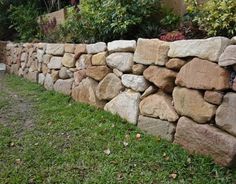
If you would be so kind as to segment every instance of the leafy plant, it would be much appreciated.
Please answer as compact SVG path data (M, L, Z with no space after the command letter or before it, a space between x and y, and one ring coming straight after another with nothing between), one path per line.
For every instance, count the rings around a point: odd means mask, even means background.
M236 33L236 1L234 0L209 0L204 3L199 3L195 0L185 0L188 6L187 9L189 13L193 15L193 21L197 23L199 25L200 29L205 31L207 32L209 36L218 36L216 35L226 36L230 37L235 35Z

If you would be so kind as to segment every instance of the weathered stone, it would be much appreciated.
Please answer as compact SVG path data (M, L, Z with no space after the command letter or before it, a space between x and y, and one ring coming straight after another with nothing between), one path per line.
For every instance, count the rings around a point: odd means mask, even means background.
M179 71L187 62L185 60L177 58L173 58L171 59L166 63L166 67L173 70Z
M70 71L72 70L67 69L67 73L69 77L69 78L73 78L74 76L74 72Z
M158 119L151 118L143 116L139 116L138 125L139 128L144 131L154 136L161 137L159 138L164 139L169 141L173 141L174 134L175 132L175 128L174 124L167 121L165 121Z
M231 43L232 45L236 45L236 36L235 36L231 38Z
M172 98L161 92L158 92L158 93L151 95L145 98L141 101L139 106L140 108L140 113L145 116L151 117L158 118L162 120L166 120L170 122L173 122L177 121L179 117L174 108L172 104Z
M133 62L133 54L131 53L126 53L123 52L119 53L114 53L110 55L106 58L106 62L108 66L114 69L115 68L121 71L122 72L128 72L132 70Z
M53 80L53 82L54 82L59 79L59 71L55 70L52 70L51 72L51 76Z
M85 78L87 79L82 80L80 84L76 87L72 89L72 95L73 99L80 102L85 103L96 106L96 107L103 108L105 104L105 101L102 101L98 99L95 92L98 85L98 83L94 80L90 78Z
M231 45L227 47L221 55L219 59L219 65L222 66L230 66L236 64L236 45Z
M190 56L197 57L215 62L217 62L220 56L226 47L230 44L230 40L228 38L222 37L214 37L212 38L204 39L184 40L177 41L173 42L170 43L170 49L168 53L169 58L170 57L188 57Z
M46 49L46 53L49 54L56 56L62 56L64 53L64 44L47 44Z
M50 74L46 74L45 80L44 83L44 87L48 90L53 90L53 83L54 85L53 79Z
M149 84L147 80L146 82L146 79L142 76L130 74L125 74L121 76L122 80L122 83L125 87L133 89L135 91L142 92L146 90L150 85Z
M78 86L83 79L86 78L86 71L84 70L80 70L74 73L74 82L75 86Z
M24 53L21 54L20 62L21 61L22 62L26 62L28 57L28 54L24 52Z
M212 118L215 114L216 110L216 106L213 105L208 103L204 100L202 95L199 91L185 88L176 87L173 92L173 96L174 104L176 110L180 115L189 117L193 119L195 121L199 123L206 123L212 119Z
M48 66L49 69L60 69L62 66L62 57L52 57L50 61L47 66Z
M138 39L137 47L134 56L134 60L137 64L138 63L146 65L156 64L157 65L164 66L165 64L168 60L168 56L167 56L169 49L169 43L167 42L162 41L158 39L140 39L142 38Z
M177 76L175 83L178 85L183 86L189 88L199 89L210 90L224 90L229 88L229 85L230 75L228 71L216 64L208 61L196 58L195 57L192 61L183 66Z
M59 72L59 78L63 79L67 79L70 78L67 72L67 68L66 67L62 67Z
M87 76L92 78L98 81L102 80L107 74L111 72L111 70L106 66L91 66L86 69L86 74Z
M136 75L142 75L144 71L147 67L141 64L134 64L132 67L132 73Z
M38 83L42 85L44 84L45 79L45 75L42 73L41 72L38 76Z
M119 70L115 68L114 67L113 72L117 77L121 77L123 74L123 72L119 71Z
M106 48L106 43L102 42L97 42L99 43L91 44L86 45L86 49L88 54L94 54L105 51L107 47Z
M74 54L66 53L65 53L62 59L62 64L66 67L70 68L75 67L75 55Z
M106 65L106 56L109 54L106 52L102 52L100 53L99 53L95 55L92 56L92 65L101 66L102 65Z
M73 79L61 80L63 79L59 79L55 82L54 86L54 90L58 92L66 95L70 95L71 94L71 90L73 81Z
M236 136L236 93L228 92L224 97L223 102L219 107L217 110L216 115L216 122L217 126L235 136Z
M86 48L86 44L77 44L75 47L75 52L74 50L75 56L75 58L76 60L80 58L81 55L87 53Z
M212 104L219 105L221 104L223 97L223 93L215 91L206 91L204 94L204 100L205 100L210 103Z
M18 74L19 66L18 64L13 64L12 66L11 64L10 73L13 74L17 75Z
M65 49L65 52L70 53L74 53L75 49L75 44L66 44L64 45Z
M115 74L111 73L110 73L100 82L97 88L96 93L97 97L101 100L110 100L117 96L121 91L124 87L122 85L121 81Z
M158 88L154 86L151 86L147 88L143 94L142 93L141 99L143 99L148 96L157 92Z
M32 72L28 72L26 76L26 79L33 82L37 82L38 80L38 72L36 71Z
M149 81L153 83L158 87L164 91L168 93L170 93L173 91L175 84L175 80L177 73L171 70L167 69L163 67L153 66L149 66L144 72L143 74L145 78Z
M46 48L46 43L38 43L36 46L37 48L45 50Z
M41 49L37 49L37 58L38 62L41 62L39 63L43 62L44 50Z
M82 54L76 62L76 68L79 70L86 69L87 67L92 65L91 61L92 55L88 54Z
M134 40L117 40L115 41L109 42L108 45L108 51L111 52L134 52L136 48L136 41Z
M178 121L175 137L174 143L180 144L191 153L196 153L205 155L210 156L214 159L215 162L224 166L235 166L236 162L236 138L210 125L202 125L198 124L187 118L183 117Z
M42 72L45 76L47 74L49 69L48 68L46 64L43 64L42 67Z
M50 62L52 55L45 54L44 56L43 54L43 63L48 64Z
M105 105L104 109L107 111L109 111L114 114L118 114L121 117L125 119L129 122L133 124L137 124L137 122L139 111L138 107L140 96L140 94L136 92L128 91L127 91L120 94L113 99Z

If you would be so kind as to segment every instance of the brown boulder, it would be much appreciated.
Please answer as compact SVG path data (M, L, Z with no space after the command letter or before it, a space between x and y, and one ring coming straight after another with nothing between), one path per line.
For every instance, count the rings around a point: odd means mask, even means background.
M179 71L187 62L185 60L177 58L173 58L171 59L166 63L166 67L169 69L175 70Z
M111 70L106 66L91 66L86 69L86 74L87 76L92 78L98 81L102 80L107 74L111 72Z
M221 104L223 97L223 93L215 91L206 91L204 94L204 100L212 104L219 105Z
M75 86L78 86L83 79L86 78L86 71L84 70L80 70L76 72L74 72L74 82Z

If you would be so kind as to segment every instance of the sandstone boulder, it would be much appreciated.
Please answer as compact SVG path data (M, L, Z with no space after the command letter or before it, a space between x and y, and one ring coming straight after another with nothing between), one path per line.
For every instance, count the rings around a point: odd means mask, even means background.
M59 79L55 82L54 86L54 90L65 95L69 95L71 94L71 90L73 81L73 79L61 80L63 79Z
M91 66L86 69L86 74L87 76L92 78L98 81L102 80L107 74L111 72L111 70L106 66Z
M134 64L132 67L132 73L136 75L142 75L144 71L146 68L146 66L141 64Z
M38 76L38 83L42 85L44 84L45 79L45 75L42 73L41 72Z
M151 86L147 88L144 92L141 97L141 99L143 99L148 96L157 92L158 90L158 88L154 86Z
M32 71L34 72L28 72L26 76L26 79L32 82L38 82L38 72L36 71Z
M50 74L46 74L45 80L44 83L44 87L48 90L53 90L53 83L54 85L53 79Z
M146 90L149 86L148 80L147 82L146 79L142 76L130 74L124 74L123 76L122 74L121 80L122 78L122 83L125 87L133 89L135 91L142 92Z
M46 49L46 54L50 54L56 56L62 56L64 53L64 44L47 44Z
M111 52L134 52L136 48L136 41L134 40L117 40L115 41L109 42L108 45L108 51Z
M202 95L199 91L185 88L176 87L173 92L173 96L174 104L176 110L180 115L189 117L193 119L195 121L199 123L206 123L212 119L212 118L215 114L216 110L216 106L210 104L205 101Z
M204 94L204 100L212 104L219 105L221 104L223 97L223 93L215 91L206 91Z
M92 65L101 66L102 65L106 65L106 58L108 54L107 52L103 52L96 54L92 56Z
M185 60L177 58L173 58L167 61L169 62L166 63L166 67L169 69L170 69L178 71L187 63Z
M60 69L62 66L62 57L52 57L50 61L47 66L48 66L49 69Z
M180 144L191 153L196 153L212 157L216 163L220 164L224 166L229 166L227 167L235 166L236 162L235 157L236 159L236 138L210 125L202 125L198 124L187 118L183 117L178 121L175 137L174 143Z
M86 69L87 67L92 65L91 61L92 55L88 54L82 54L76 62L76 68L79 70Z
M229 46L228 46L220 57L219 60L219 65L222 66L230 66L236 64L236 45L231 45Z
M66 44L64 45L65 49L65 52L68 53L74 53L75 49L75 44Z
M75 56L76 61L78 59L79 59L82 54L86 54L87 53L86 48L86 44L76 44L75 47L75 52L74 50Z
M62 67L59 72L59 78L63 79L67 79L70 78L67 72L67 68L66 67Z
M72 68L75 66L75 55L70 53L65 53L62 59L62 63L65 67Z
M175 83L178 85L183 86L189 88L197 89L210 90L224 90L229 88L229 85L230 75L228 71L216 64L208 61L196 58L195 57L192 61L183 66L177 76Z
M105 51L107 47L106 48L106 43L102 42L97 42L99 43L91 44L86 45L86 49L88 54L94 54Z
M78 86L83 79L86 78L86 71L84 70L80 70L74 73L74 82L75 86Z

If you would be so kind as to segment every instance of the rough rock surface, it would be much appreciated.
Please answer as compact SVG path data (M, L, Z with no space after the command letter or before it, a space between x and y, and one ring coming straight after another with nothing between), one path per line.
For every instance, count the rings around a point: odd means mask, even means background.
M178 85L183 86L189 88L197 89L212 90L224 90L229 88L229 83L230 75L228 71L216 64L208 61L196 58L194 58L194 59L182 67L180 71L177 76L175 83Z
M175 130L175 128L174 124L167 121L164 121L159 119L151 118L143 116L139 116L138 123L138 127L142 130L150 134L161 138L169 141L173 141L174 134Z
M105 51L107 47L106 48L106 43L102 42L97 42L99 43L91 44L86 45L86 49L88 54L94 54Z
M228 46L220 57L219 60L219 65L222 66L230 66L236 64L236 45L231 45L229 46Z
M226 131L235 136L236 136L236 93L228 92L224 97L223 102L219 107L217 110L216 115L216 125L220 127L222 129Z
M134 64L132 68L132 73L136 75L142 75L144 71L147 67L145 65L139 64Z
M185 60L177 58L173 58L171 59L166 63L166 67L169 69L175 70L178 71L187 63Z
M138 39L137 47L134 56L134 60L137 64L138 63L146 65L154 64L162 66L164 66L168 59L169 43L167 42L162 41L158 39L145 39L139 38L141 39Z
M78 86L83 79L86 78L86 71L84 70L80 70L75 72L74 73L74 82L75 86Z
M44 87L48 90L53 90L53 83L54 85L53 79L50 74L46 74L45 80L44 83Z
M65 49L65 52L70 53L74 53L75 49L75 44L66 44L64 45Z
M141 97L141 99L143 99L148 96L157 92L158 90L158 88L154 86L151 86L147 88L144 92Z
M86 44L76 44L74 54L75 52L75 58L76 60L80 58L79 57L83 54L86 54L87 53L86 48Z
M204 94L204 100L208 102L216 105L220 105L222 101L223 97L223 93L215 91L206 91Z
M110 55L106 58L106 62L108 66L114 69L115 68L121 71L122 72L128 72L132 70L133 62L133 54L131 53L127 53L121 52L123 53L114 53Z
M145 98L141 101L139 106L140 108L140 113L145 116L151 117L158 118L162 120L166 120L172 122L173 122L177 121L179 117L174 108L172 104L172 100L171 97L161 92L158 92L158 93L151 95Z
M57 56L62 56L64 53L64 44L47 44L46 49L46 53L49 54Z
M184 40L177 41L173 42L170 43L170 49L168 53L169 58L170 57L181 57L179 58L186 57L191 57L189 56L197 57L215 62L217 62L220 56L226 47L230 44L230 40L228 38L222 37L214 37L212 38L204 39Z
M45 75L42 73L41 72L38 76L38 83L42 85L44 84L45 79Z
M49 69L60 69L62 66L62 57L52 57L50 61L47 66L48 66Z
M91 66L86 69L86 74L87 76L92 78L98 81L102 80L107 74L111 72L111 70L106 66Z
M121 80L122 78L122 83L125 87L133 89L134 91L143 92L150 86L147 80L142 76L130 74L124 74L123 76L122 74Z
M205 101L200 91L184 88L176 87L173 92L173 96L174 104L176 110L180 115L189 117L193 119L195 121L199 123L206 123L211 120L214 115L215 115L216 110L216 106L212 105Z
M140 94L135 92L129 91L127 91L120 94L105 105L104 109L107 111L109 111L114 114L118 114L121 117L125 119L129 122L133 124L137 124L138 117L139 111L138 105L139 103Z
M170 93L173 91L175 84L175 80L177 73L171 70L167 69L163 67L153 66L149 66L144 72L143 74L145 78L149 81L153 83L158 87L164 91L168 93Z
M63 79L67 79L70 78L70 77L67 72L67 68L66 67L62 67L59 72L59 78Z
M92 64L91 61L92 55L88 54L82 54L76 62L76 67L78 70L85 69L89 66L93 65Z
M51 76L53 80L53 82L54 82L59 79L59 71L57 70L52 70L51 72Z
M103 108L105 104L105 102L98 99L96 95L96 89L98 85L98 83L94 80L90 78L86 78L80 82L79 86L76 87L72 89L72 98L75 100L80 102L85 103L96 106L96 107Z
M122 72L115 68L114 70L113 68L113 73L118 77L120 78L123 74L123 72Z
M116 74L110 73L100 82L96 90L96 94L99 99L102 100L111 100L115 97L122 91L124 87L122 85L120 78L115 75Z
M111 52L134 52L136 48L136 41L134 40L117 40L115 41L109 42L108 45L108 51Z
M61 80L63 79L59 79L55 82L54 86L54 90L58 92L66 95L70 95L71 94L71 90L73 81L73 79Z
M102 52L97 54L92 56L92 65L101 66L102 65L106 65L106 58L108 54L107 52Z
M27 76L26 74L26 79L32 82L37 82L38 80L38 72L36 71L32 72L28 72Z
M180 144L186 149L190 151L190 153L196 153L205 155L210 156L214 159L215 162L224 166L236 166L236 138L210 125L202 125L198 124L187 118L183 117L178 121L175 137L174 143Z
M66 53L65 53L62 59L62 64L66 67L71 68L75 66L75 55L74 54Z

